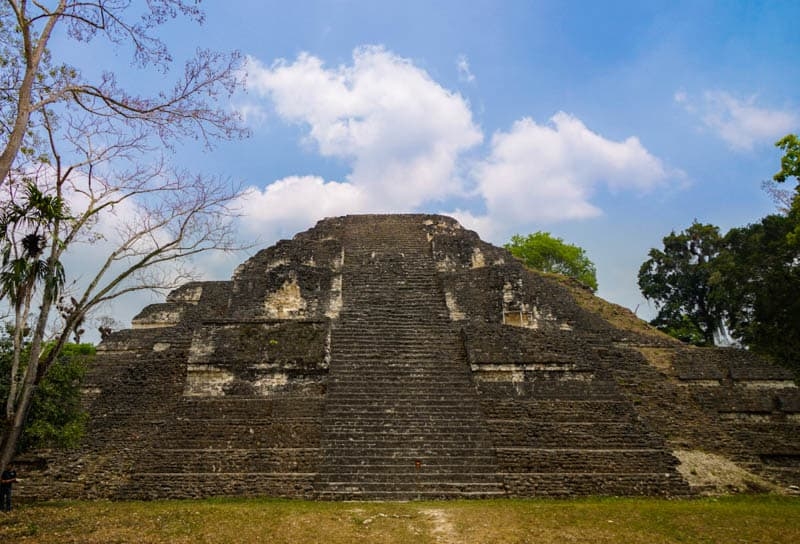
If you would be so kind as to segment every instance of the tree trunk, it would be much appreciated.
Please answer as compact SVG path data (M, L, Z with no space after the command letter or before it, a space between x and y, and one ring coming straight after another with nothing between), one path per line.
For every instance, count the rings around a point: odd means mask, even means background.
M21 435L33 395L36 387L35 384L29 384L27 379L21 393L20 398L13 421L7 421L7 425L5 435L2 444L2 452L0 455L0 467L5 468L12 460L16 451L18 442Z
M37 385L37 380L43 344L43 340L53 300L52 294L46 288L30 348L30 354L28 364L25 371L25 377L19 395L19 400L15 403L13 419L6 419L6 426L3 430L4 434L2 438L2 450L0 454L0 467L6 467L16 452L17 447Z

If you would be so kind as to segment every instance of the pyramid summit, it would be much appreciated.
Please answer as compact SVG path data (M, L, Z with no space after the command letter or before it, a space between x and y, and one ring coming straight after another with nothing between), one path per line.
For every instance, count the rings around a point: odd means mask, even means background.
M81 448L70 452L36 452L18 489L22 496L131 499L225 496L273 496L330 499L388 499L608 495L684 496L714 491L787 490L800 485L800 393L790 373L745 351L689 348L648 328L625 310L602 301L578 286L526 269L505 250L489 244L445 215L353 215L325 219L309 230L261 251L237 268L230 281L190 283L170 293L165 303L148 306L133 320L132 328L114 333L101 344L85 385L84 401L90 418Z

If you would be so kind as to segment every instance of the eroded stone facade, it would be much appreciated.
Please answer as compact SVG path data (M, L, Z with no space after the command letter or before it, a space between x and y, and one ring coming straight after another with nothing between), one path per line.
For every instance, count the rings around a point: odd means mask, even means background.
M237 268L230 282L191 282L138 314L131 330L117 332L103 342L85 387L85 402L90 415L88 434L80 449L71 453L41 452L18 491L26 497L150 498L257 495L330 498L387 498L610 495L683 495L710 490L705 480L689 478L705 465L687 468L692 459L722 459L753 479L740 488L768 487L785 490L800 485L800 396L792 375L743 351L689 349L666 337L620 329L578 305L566 286L526 269L503 249L487 244L449 217L429 215L368 215L325 219L309 230L262 251Z

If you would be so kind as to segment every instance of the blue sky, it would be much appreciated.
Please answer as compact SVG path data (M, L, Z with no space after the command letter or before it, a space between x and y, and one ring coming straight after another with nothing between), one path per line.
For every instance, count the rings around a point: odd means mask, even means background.
M652 316L636 285L637 268L670 230L682 230L695 219L728 228L754 221L776 209L760 185L777 170L780 153L772 144L782 135L800 130L800 39L797 35L800 2L704 2L450 1L428 2L297 1L292 3L232 0L203 2L208 18L202 27L183 22L170 23L161 34L178 61L200 47L240 50L247 58L247 92L237 95L229 106L244 112L253 135L248 140L222 143L209 153L187 144L179 149L176 160L208 173L228 176L250 187L240 228L242 239L258 239L262 247L307 228L325 216L364 212L428 212L452 214L487 240L501 245L513 234L545 230L583 247L597 266L600 296ZM112 67L137 85L164 84L162 79L127 69L126 55L97 45L63 51L88 71ZM233 259L209 259L197 263L209 279L227 279L244 256Z

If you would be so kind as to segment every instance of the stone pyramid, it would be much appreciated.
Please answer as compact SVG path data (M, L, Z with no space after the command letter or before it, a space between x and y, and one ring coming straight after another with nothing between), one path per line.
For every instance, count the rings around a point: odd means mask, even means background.
M230 282L192 282L172 292L165 303L148 306L133 321L133 329L116 332L102 343L86 384L85 402L90 418L85 441L76 452L36 452L18 492L27 497L183 498L217 496L274 496L332 499L392 499L607 495L683 496L718 491L795 489L800 483L800 393L790 373L742 351L688 348L650 329L625 310L597 299L579 286L528 270L501 248L489 245L448 217L432 215L365 215L323 219L313 228L262 251L236 269Z

